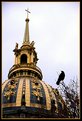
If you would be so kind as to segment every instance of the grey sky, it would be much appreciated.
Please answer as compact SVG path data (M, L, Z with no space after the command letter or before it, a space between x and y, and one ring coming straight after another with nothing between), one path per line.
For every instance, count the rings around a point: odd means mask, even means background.
M56 87L55 81L56 81L61 70L64 70L66 76L64 81L67 83L72 79L80 78L79 75L79 66L80 68L79 62L79 58L80 58L79 54L80 46L79 47L80 41L80 31L79 33L80 27L79 28L80 22L80 3L78 2L2 2L2 82L7 79L7 77L9 70L14 63L14 55L13 50L15 47L16 42L19 43L19 47L21 46L23 41L25 28L25 23L26 13L25 9L29 8L29 11L32 13L28 15L30 20L29 25L30 41L35 41L35 45L39 60L37 65L40 67L43 73L43 80L47 83L54 87Z

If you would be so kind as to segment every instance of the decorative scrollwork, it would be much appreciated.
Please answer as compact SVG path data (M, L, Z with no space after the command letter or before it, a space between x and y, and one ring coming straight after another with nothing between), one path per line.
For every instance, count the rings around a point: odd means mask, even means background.
M32 84L33 89L32 94L36 96L38 101L40 101L40 97L44 97L42 95L41 88L41 84L36 81L33 81Z
M11 80L11 82L9 82L8 86L7 84L7 89L4 93L4 95L7 99L8 101L12 95L15 95L16 91L13 90L15 89L18 82L16 81Z
M5 96L7 97L7 101L8 100L11 98L9 97L15 94L15 90L14 92L11 90L7 91L6 91L4 95Z
M16 84L10 85L12 84L8 84L8 89L12 89L11 90L15 88L16 88Z

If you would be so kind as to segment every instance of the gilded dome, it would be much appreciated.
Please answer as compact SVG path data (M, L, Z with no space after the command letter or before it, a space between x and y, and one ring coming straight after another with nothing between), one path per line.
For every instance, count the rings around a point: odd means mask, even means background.
M58 114L61 113L61 117L65 117L65 104L62 98L57 89L52 88L51 86L47 84L43 81L36 78L30 77L19 77L21 78L10 79L5 81L2 86L2 90L3 100L2 99L3 105L2 103L4 117L13 117L14 114L16 118L17 117L23 117L20 115L24 115L26 117L49 117L53 116L54 117L58 117Z

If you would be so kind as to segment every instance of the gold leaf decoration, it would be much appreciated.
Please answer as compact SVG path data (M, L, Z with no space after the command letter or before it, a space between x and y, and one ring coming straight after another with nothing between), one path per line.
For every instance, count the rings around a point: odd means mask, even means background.
M32 87L33 89L32 94L36 96L38 101L40 101L40 97L42 97L41 86L41 84L36 81L33 81L32 83Z
M13 83L14 84L11 84L12 80L7 86L7 89L4 93L4 95L7 99L8 101L12 95L15 95L16 91L13 90L16 88L16 84L17 84L15 80Z

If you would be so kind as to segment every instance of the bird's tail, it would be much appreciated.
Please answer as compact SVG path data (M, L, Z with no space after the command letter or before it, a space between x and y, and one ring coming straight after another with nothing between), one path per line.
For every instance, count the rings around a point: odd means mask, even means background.
M58 78L58 82L57 80L56 84L59 85L60 81Z

